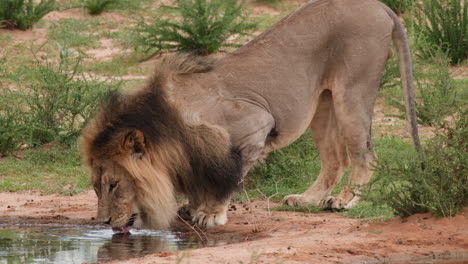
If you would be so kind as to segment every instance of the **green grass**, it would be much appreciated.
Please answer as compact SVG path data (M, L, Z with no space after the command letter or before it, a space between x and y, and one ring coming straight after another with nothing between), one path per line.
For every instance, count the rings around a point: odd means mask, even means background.
M67 148L53 145L43 148L39 148L21 152L22 158L18 160L15 156L10 156L0 159L0 191L11 192L11 191L38 190L45 194L56 193L65 194L63 195L78 193L90 189L89 173L81 164L81 159L75 145Z
M381 221L385 221L395 217L392 208L385 204L377 205L367 201L362 201L355 206L347 210L342 212L341 215L352 218L362 218L366 222Z
M51 24L48 36L50 40L54 40L67 46L72 47L96 47L100 38L99 34L96 33L96 28L98 28L103 24L99 20L91 19L73 19L62 19Z
M107 61L94 61L85 65L83 65L81 69L84 71L105 76L119 76L126 75L131 73L134 74L143 74L142 69L138 67L138 62L134 59L127 56L115 55L111 60Z
M330 212L330 210L324 210L323 208L312 206L300 206L294 207L285 205L281 205L276 207L271 208L272 211L287 211L294 212L313 213L319 213Z
M248 175L248 179L247 192L250 197L254 199L263 199L262 193L268 196L278 193L273 200L278 201L282 199L285 194L300 193L306 190L309 185L313 183L320 170L320 163L317 150L312 140L309 131L298 140L289 146L271 153L265 161L257 165Z

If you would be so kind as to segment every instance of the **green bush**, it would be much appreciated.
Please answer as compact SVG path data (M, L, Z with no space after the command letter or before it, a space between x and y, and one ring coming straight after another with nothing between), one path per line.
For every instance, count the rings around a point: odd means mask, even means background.
M423 0L421 3L417 4L412 23L414 33L431 44L431 48L421 50L423 53L430 54L439 49L448 55L452 63L458 63L464 60L468 57L468 5L465 0Z
M465 109L461 109L454 115L454 119L450 121L439 121L437 135L425 144L425 168L421 168L420 161L415 154L413 159L403 159L394 157L380 158L376 170L377 176L373 182L374 190L380 193L378 200L374 199L375 203L379 205L384 203L390 206L397 215L405 217L416 213L433 212L439 216L453 216L464 206L468 206L468 154L468 113Z
M435 125L442 119L456 111L459 105L457 91L455 83L448 70L448 62L444 56L440 54L433 57L432 64L417 64L419 70L414 72L415 80L415 88L417 96L416 109L418 123L429 126ZM402 99L401 92L399 97L387 97L385 102L399 109L402 114L399 117L403 119L405 118L406 109ZM394 81L398 79L390 79Z
M257 26L247 21L248 19L243 10L243 3L238 4L236 0L178 0L175 7L164 6L161 10L178 15L176 17L170 18L166 18L161 14L157 16L152 24L147 24L142 20L138 23L136 28L137 36L137 46L143 47L146 52L153 51L157 52L162 51L173 51L194 52L201 55L205 55L213 53L222 47L233 46L240 46L234 43L225 42L229 37L246 35L248 31L252 30Z
M0 90L2 98L0 112L0 120L6 121L8 126L0 131L2 151L6 152L14 149L21 145L34 146L56 141L66 144L71 144L78 138L81 129L89 119L94 111L99 101L107 91L111 90L116 84L97 80L92 76L81 74L78 69L82 59L76 52L68 50L60 47L60 58L55 60L46 58L41 59L36 58L33 67L22 67L17 75L11 74L10 79L15 79L19 88L13 91L6 89Z
M113 5L117 4L121 1L119 0L81 0L81 3L84 8L88 9L90 15L95 15L99 14L108 9Z
M392 9L392 10L398 14L399 14L403 13L409 9L412 3L412 0L379 0L382 2Z
M0 27L13 28L17 28L23 30L25 30L29 28L43 17L50 12L54 10L55 6L55 0L41 0L38 4L37 1L31 0L2 0L0 3Z

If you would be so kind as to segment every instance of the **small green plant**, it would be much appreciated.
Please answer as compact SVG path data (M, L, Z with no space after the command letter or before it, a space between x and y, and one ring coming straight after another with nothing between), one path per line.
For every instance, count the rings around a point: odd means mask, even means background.
M38 3L33 0L2 0L0 3L0 27L13 28L17 28L21 30L25 30L29 28L43 17L50 12L54 10L55 6L55 0L42 0Z
M65 48L57 44L60 50L60 59L36 58L33 67L24 67L19 70L19 74L10 78L16 81L19 89L13 91L6 89L2 89L2 97L0 115L0 120L7 122L8 126L0 131L0 138L3 151L9 151L18 147L18 143L28 146L35 146L56 141L69 145L77 139L81 129L89 119L94 111L100 99L110 90L119 84L97 81L93 76L81 74L78 69L81 62L81 56L76 52Z
M142 20L138 23L136 28L137 36L137 46L142 47L146 52L155 51L154 54L161 51L175 51L194 52L201 55L205 55L210 54L218 50L222 47L235 46L241 45L225 41L230 37L235 37L245 35L256 27L256 24L248 22L248 18L245 14L243 7L243 2L239 3L235 0L178 0L175 7L164 6L162 10L179 16L168 19L161 14L155 18L153 24L147 24Z
M392 10L398 14L399 14L403 13L409 9L412 3L412 0L379 0L382 2L392 9Z
M426 156L424 170L421 166L420 161L415 154L413 159L405 159L390 157L385 159L381 157L376 168L377 177L373 183L374 187L380 194L374 202L379 205L384 203L391 207L396 215L405 217L417 213L432 212L440 216L453 216L464 206L468 206L468 154L468 112L463 108L453 115L452 121L440 120L436 136L425 144L425 152Z
M465 0L424 0L417 4L412 22L413 30L419 37L431 44L430 48L420 50L424 53L430 54L439 49L448 55L452 63L458 63L464 60L468 57L468 5Z
M81 3L84 8L88 9L89 14L94 15L100 14L101 13L110 8L114 5L119 4L117 3L121 0L81 0Z

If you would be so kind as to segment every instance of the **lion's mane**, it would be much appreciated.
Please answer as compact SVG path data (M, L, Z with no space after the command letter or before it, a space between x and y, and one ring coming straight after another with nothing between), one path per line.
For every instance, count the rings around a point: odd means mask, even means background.
M112 159L127 170L135 183L137 202L148 218L150 227L156 228L167 227L175 216L177 210L175 197L176 193L183 193L192 201L206 199L207 194L217 200L226 200L232 192L236 190L240 181L242 164L240 151L232 146L227 132L220 127L205 123L189 124L183 120L177 106L172 104L168 98L165 87L170 79L180 75L201 73L210 71L213 65L211 61L188 55L172 55L164 57L156 68L155 73L145 87L132 93L111 92L103 103L100 111L82 132L82 151L86 164L91 167L94 159ZM139 130L144 136L144 140L133 146L135 155L129 155L121 149L126 137Z

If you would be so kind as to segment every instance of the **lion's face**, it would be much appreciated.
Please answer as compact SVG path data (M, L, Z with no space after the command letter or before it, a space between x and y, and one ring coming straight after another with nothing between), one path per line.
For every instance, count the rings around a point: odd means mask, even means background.
M114 161L109 159L102 161L95 161L92 167L92 182L94 186L94 189L98 197L98 221L109 223L115 231L128 231L136 222L140 226L141 213L136 201L135 190L135 184L127 170Z

